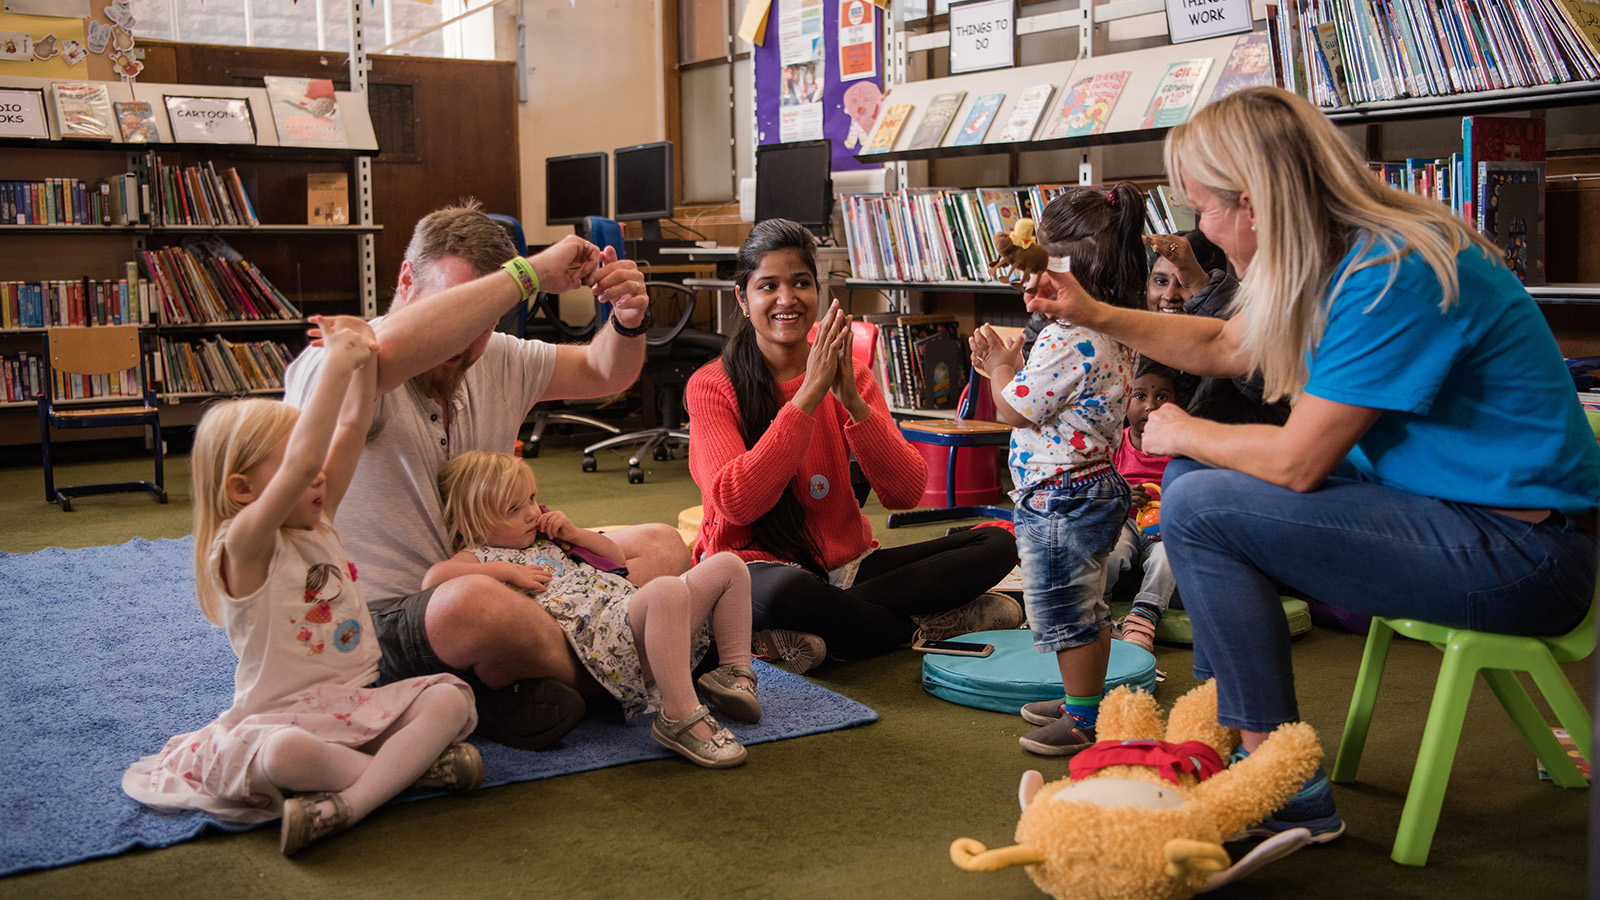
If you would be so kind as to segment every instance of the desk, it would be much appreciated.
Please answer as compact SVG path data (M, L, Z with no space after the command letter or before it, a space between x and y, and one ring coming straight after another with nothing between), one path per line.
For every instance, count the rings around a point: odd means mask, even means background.
M736 286L733 281L713 278L686 278L682 281L685 287L695 290L707 290L715 293L714 326L718 334L729 335L740 316L734 294Z

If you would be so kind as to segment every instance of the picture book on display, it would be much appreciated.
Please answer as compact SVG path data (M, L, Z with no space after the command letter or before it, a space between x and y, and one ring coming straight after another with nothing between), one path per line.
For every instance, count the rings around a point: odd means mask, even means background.
M1029 139L1033 132L1054 91L1054 84L1040 84L1029 87L1022 92L1014 109L999 137L1002 142L1024 141Z
M914 134L909 149L926 149L938 147L956 114L966 94L964 90L935 95L931 100Z
M1003 93L992 93L979 96L975 101L971 110L958 132L952 145L959 146L980 144L990 129L998 109L1005 96Z
M1175 126L1185 121L1194 105L1200 88L1212 63L1210 58L1179 61L1170 64L1158 85L1147 107L1141 124L1141 128L1158 128Z
M283 145L323 147L347 147L348 141L339 111L333 83L330 79L267 75L264 79L279 140Z
M1231 52L1208 101L1214 102L1236 91L1247 87L1271 85L1273 81L1270 35L1265 30L1242 36Z
M899 134L913 108L912 104L898 104L887 108L883 113L883 117L874 133L872 142L866 149L865 153L875 153L892 151Z
M155 143L161 140L160 133L154 117L152 105L146 101L118 101L113 103L113 108L123 141L127 143Z
M1545 120L1540 118L1497 117L1493 116L1469 116L1462 119L1462 130L1465 173L1470 182L1461 193L1465 194L1463 209L1467 219L1477 221L1475 198L1479 163L1487 161L1537 162L1545 160Z
M1527 285L1546 284L1544 246L1545 162L1505 162L1485 161L1479 163L1477 183L1477 228L1504 252L1507 266Z
M307 173L307 223L317 225L344 225L349 223L349 205L348 174L341 172Z
M62 138L112 139L116 134L107 84L91 82L52 82L52 92L58 124Z
M1131 72L1127 70L1100 73L1078 79L1069 86L1057 104L1056 110L1040 140L1100 134L1105 128L1115 105Z

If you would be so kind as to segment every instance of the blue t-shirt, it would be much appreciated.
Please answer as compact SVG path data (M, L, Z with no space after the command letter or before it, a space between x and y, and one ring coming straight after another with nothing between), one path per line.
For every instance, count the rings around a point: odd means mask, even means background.
M1600 454L1553 335L1533 300L1510 270L1474 245L1457 255L1460 298L1448 311L1440 312L1441 284L1419 253L1407 253L1396 262L1368 266L1350 274L1331 301L1325 333L1308 360L1309 376L1304 392L1331 401L1385 411L1350 452L1349 460L1371 480L1416 494L1492 507L1558 510L1575 514L1594 509L1600 486ZM1333 279L1334 285L1356 261L1376 259L1390 252L1385 242L1368 238L1346 255Z

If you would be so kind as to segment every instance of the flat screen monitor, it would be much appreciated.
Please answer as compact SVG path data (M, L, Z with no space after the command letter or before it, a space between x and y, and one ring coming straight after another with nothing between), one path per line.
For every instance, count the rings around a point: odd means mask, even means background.
M660 219L671 219L674 213L673 174L673 146L671 142L653 142L614 150L615 219L619 221L640 220L644 239L661 240Z
M546 221L548 225L581 225L588 216L608 216L608 183L607 179L608 155L604 152L546 158Z
M759 222L771 218L786 218L808 227L821 238L827 235L832 214L833 198L831 176L831 139L760 145L756 148L755 220Z

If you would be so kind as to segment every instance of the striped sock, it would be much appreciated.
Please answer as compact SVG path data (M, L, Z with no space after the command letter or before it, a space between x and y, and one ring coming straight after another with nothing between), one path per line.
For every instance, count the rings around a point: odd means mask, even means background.
M1099 709L1103 694L1098 694L1091 697L1075 697L1067 694L1063 707L1066 713L1074 717L1082 727L1091 728L1095 726L1097 722Z

